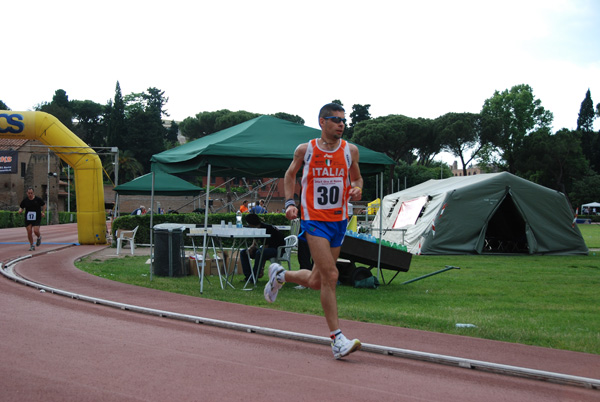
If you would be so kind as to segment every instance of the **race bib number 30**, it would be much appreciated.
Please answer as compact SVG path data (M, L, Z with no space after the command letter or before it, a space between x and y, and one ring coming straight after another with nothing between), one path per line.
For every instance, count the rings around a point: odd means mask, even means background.
M330 178L314 178L313 182L314 194L314 209L326 209L339 208L342 206L343 196L343 177L332 177Z
M34 211L28 211L26 215L26 220L32 221L36 220L36 212Z

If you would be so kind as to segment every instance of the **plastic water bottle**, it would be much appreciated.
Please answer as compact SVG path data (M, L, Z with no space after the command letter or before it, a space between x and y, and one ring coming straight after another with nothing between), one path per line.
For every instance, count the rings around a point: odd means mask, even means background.
M242 215L240 211L238 210L236 214L236 226L237 228L241 228L243 227L242 222Z

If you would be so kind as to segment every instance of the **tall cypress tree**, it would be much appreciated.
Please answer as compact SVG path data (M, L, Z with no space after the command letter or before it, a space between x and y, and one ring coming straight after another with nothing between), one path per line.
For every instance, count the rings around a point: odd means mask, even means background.
M595 113L592 99L590 90L588 89L584 100L582 101L579 114L577 121L577 130L584 132L593 132L593 125L595 117Z
M124 149L125 140L127 136L127 128L125 120L125 105L119 82L117 81L116 85L114 101L109 103L106 110L107 130L107 145L119 147L120 151Z
M593 131L593 123L596 116L594 109L590 90L588 89L586 96L581 105L579 115L577 122L577 129L581 137L581 145L583 153L590 163L590 167L598 174L600 171L600 143L599 134Z

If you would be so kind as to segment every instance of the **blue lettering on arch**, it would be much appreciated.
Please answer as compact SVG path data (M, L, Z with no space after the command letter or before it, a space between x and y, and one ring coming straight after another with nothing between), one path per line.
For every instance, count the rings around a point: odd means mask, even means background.
M0 114L0 120L4 119L6 121L7 127L2 129L2 124L0 124L0 134L4 134L9 133L14 134L21 133L24 129L24 119L23 115L19 114L7 114L3 113L5 114Z

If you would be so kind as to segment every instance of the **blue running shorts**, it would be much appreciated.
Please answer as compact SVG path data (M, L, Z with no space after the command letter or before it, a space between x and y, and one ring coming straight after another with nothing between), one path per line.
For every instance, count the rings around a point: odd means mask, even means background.
M301 232L299 236L301 239L306 240L305 234L321 237L328 239L331 247L339 247L342 245L347 227L347 220L345 220L334 222L316 221L312 220L306 221L302 220L301 223Z

